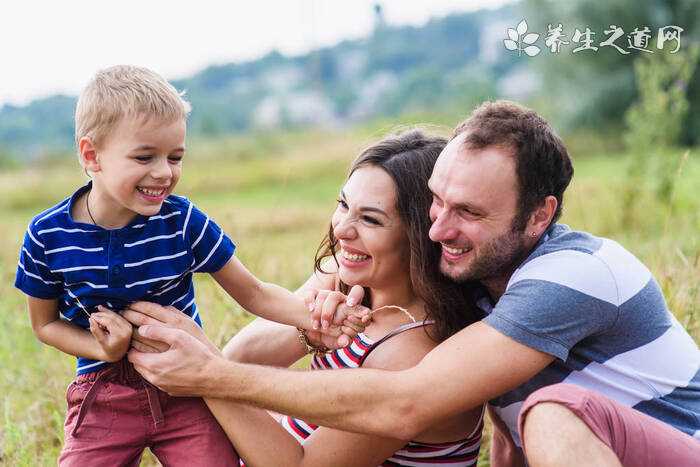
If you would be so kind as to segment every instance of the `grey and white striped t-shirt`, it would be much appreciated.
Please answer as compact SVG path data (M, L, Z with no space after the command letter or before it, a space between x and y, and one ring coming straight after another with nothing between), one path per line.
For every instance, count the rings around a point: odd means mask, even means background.
M538 388L561 382L574 384L594 390L669 424L700 440L700 349L668 309L661 290L648 268L615 241L571 230L566 225L556 224L549 229L536 248L512 276L503 295L494 306L485 298L478 303L488 316L483 320L493 328L523 344L556 357L550 365L526 383L490 402L508 426L515 442L521 446L517 430L517 418L524 399Z

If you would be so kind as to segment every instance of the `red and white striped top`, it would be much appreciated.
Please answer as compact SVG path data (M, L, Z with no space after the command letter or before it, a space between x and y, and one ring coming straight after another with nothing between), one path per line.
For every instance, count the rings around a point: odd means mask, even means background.
M476 465L480 448L483 425L483 412L482 417L474 431L467 437L461 440L442 443L424 443L411 441L380 465L383 466L408 466L417 467L442 466L463 467ZM368 354L384 341L406 330L433 323L431 322L417 322L401 326L376 342L362 333L357 336L349 346L321 355L314 355L310 367L315 370L323 369L354 368L360 367ZM318 427L293 417L283 416L281 422L286 430L291 434L302 444Z

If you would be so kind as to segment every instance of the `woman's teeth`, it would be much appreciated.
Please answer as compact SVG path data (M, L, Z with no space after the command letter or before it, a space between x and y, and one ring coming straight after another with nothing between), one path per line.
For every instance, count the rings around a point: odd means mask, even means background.
M449 253L453 255L460 255L468 251L470 249L468 248L452 248L445 245L443 245L443 248Z
M137 187L137 190L149 196L160 196L165 192L165 188L162 188L157 190L140 187Z
M365 260L370 257L367 255L352 254L344 250L342 252L343 257L347 260L355 262L360 262Z

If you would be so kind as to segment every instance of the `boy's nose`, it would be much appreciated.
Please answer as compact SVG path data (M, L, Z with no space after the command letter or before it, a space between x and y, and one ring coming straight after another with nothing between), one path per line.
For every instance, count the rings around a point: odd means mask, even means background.
M152 166L151 175L154 179L172 178L172 166L168 163L167 159L161 159L156 163Z

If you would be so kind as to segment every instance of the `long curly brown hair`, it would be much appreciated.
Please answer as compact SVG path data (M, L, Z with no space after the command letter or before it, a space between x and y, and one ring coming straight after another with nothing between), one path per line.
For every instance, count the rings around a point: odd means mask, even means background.
M433 198L428 188L428 181L437 158L448 141L444 138L426 135L423 131L415 129L388 136L364 150L353 163L349 171L348 178L359 168L369 166L382 168L393 180L396 188L398 213L406 229L410 254L410 278L414 293L425 305L426 319L434 320L435 324L429 332L432 338L438 341L443 340L479 319L481 314L473 301L475 284L467 283L457 284L444 276L439 272L440 247L430 240L428 234L431 224L428 213ZM332 258L338 267L336 252L338 243L330 226L316 253L315 260L315 271L327 274L321 265L326 258ZM371 307L371 291L365 287L363 306ZM338 289L346 295L351 287L339 280Z

